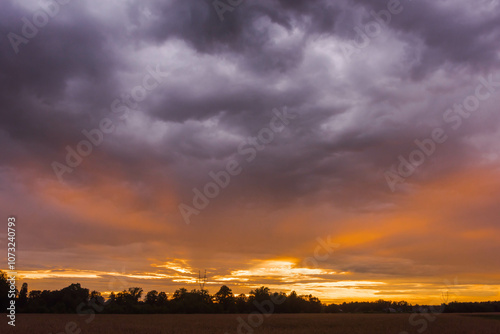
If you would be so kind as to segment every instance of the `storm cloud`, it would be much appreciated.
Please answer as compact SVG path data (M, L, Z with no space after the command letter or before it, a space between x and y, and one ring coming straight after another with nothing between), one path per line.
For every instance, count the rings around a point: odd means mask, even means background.
M386 282L384 289L374 283L373 296L393 293L401 283L409 296L417 296L415 281L438 286L440 277L462 276L472 289L478 284L490 284L499 277L492 254L498 253L498 191L500 119L497 107L500 96L500 5L495 1L346 1L245 1L220 15L210 0L133 1L45 1L7 1L0 4L0 140L0 206L4 214L18 217L21 268L32 286L56 288L67 276L57 274L66 271L93 287L110 290L106 283L124 267L129 280L154 271L174 287L178 273L188 285L199 269L210 268L214 285L232 276L241 289L261 281L280 289L282 279L254 274L275 260L285 277L296 277L302 261L313 253L318 237L332 236L340 245L339 253L320 263L322 271L295 282L295 288L322 294L314 275L323 282L353 281ZM232 161L242 168L202 210L192 203L198 192ZM412 152L420 148L415 141L428 141L439 128L447 140L437 144L409 176L400 175L401 157L411 164ZM267 144L259 138L278 110L295 115ZM178 207L183 203L196 209L187 225ZM469 112L466 98L479 93L482 98ZM391 8L398 8L385 23L379 18ZM325 291L343 296L338 287L326 286ZM388 185L387 173L398 179L396 187ZM188 267L184 273L167 268ZM70 273L93 272L89 277ZM474 265L469 273L462 268Z

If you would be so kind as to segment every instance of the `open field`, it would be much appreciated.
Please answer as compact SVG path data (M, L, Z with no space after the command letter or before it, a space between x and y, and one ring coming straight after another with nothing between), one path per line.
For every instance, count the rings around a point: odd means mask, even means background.
M262 324L258 327L259 317L253 318L255 327L249 326L238 331L238 317L242 317L248 325L248 314L242 315L171 315L96 315L94 319L88 323L89 315L27 314L17 316L15 329L7 325L4 319L0 325L0 333L53 334L66 333L70 334L87 333L97 334L134 333L155 334L228 333L247 333L278 334L282 333L301 334L320 333L339 334L398 334L403 331L410 333L443 334L458 334L462 333L489 334L500 333L500 314L488 315L445 314L437 315L434 321L428 321L421 315L413 319L413 325L409 322L410 314L281 314L271 315L263 320Z

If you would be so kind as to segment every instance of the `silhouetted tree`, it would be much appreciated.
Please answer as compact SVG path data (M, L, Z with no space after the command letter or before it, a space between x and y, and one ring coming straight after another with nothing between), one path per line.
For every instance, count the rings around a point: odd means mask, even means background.
M111 303L115 303L116 301L116 294L113 292L111 292L110 295L109 300Z
M250 291L250 295L248 299L248 303L250 310L255 311L259 311L258 307L256 306L262 304L263 301L269 301L271 296L269 288L263 286Z
M223 285L220 289L214 296L214 298L219 305L220 305L222 312L235 312L236 310L235 303L235 299L231 289L225 285Z
M158 304L159 306L163 306L167 305L168 299L167 294L164 292L160 292L158 295Z
M143 293L143 289L138 287L132 287L127 290L123 290L115 295L113 304L111 308L114 312L131 313L138 313L140 310L139 305L139 301Z
M89 300L89 289L83 288L81 286L78 282L60 290L62 301L68 313L75 313L77 308L79 304L83 303L87 303ZM49 294L47 298L55 297Z
M35 313L45 313L49 312L56 313L75 313L79 304L83 303L87 303L89 299L89 290L82 288L80 284L71 284L71 285L61 290L49 291L51 290L33 290L29 292L26 306L23 311ZM23 286L22 290L27 291L27 286Z
M105 301L100 292L93 290L90 294L89 298L91 303L95 304L95 306L98 306L98 310L102 308L100 307L103 307L105 303Z
M23 283L21 289L19 293L18 300L18 305L20 308L24 308L27 304L28 300L28 285L27 283Z
M153 291L150 291L146 294L145 303L149 305L157 305L158 303L158 292L155 290L151 290Z
M143 291L143 289L138 287L132 287L134 288L129 288L129 292L132 298L134 303L138 303L142 295Z
M104 299L98 291L90 292L79 284L73 284L61 290L33 290L28 292L28 286L25 282L17 296L19 303L18 311L23 312L50 313L75 313L81 303L94 303L101 307L103 313L212 313L233 312L246 313L254 311L262 312L262 310L279 313L314 313L325 312L332 313L343 312L354 313L389 312L425 312L429 307L423 307L413 306L404 301L395 302L382 300L370 302L345 302L341 304L323 305L319 299L311 295L299 295L294 291L287 295L282 292L271 292L268 288L263 286L251 291L248 297L243 293L235 297L230 288L224 285L212 296L206 289L189 291L183 287L175 291L170 301L165 292L149 291L145 297L145 302L140 301L143 291L140 287L133 287L118 293L111 292L109 299L105 304ZM500 302L486 302L464 303L452 302L443 306L445 312L500 312ZM0 290L3 289L3 295L7 296L9 286L6 275L0 271ZM23 299L26 306L21 307ZM269 300L274 304L270 307Z
M235 299L236 311L239 313L244 313L248 312L249 309L248 304L248 299L245 294L239 294Z
M6 312L6 308L8 307L9 303L8 292L10 288L9 284L7 280L8 279L7 274L2 271L0 271L0 302L1 312Z
M254 300L258 302L259 302L270 299L270 291L268 287L265 287L263 286L250 291L250 300Z
M308 298L308 305L306 311L306 312L311 313L320 313L322 310L322 304L320 300L318 298L311 295L309 295Z
M171 312L176 313L211 313L215 312L212 298L207 290L197 290L195 289L188 293L184 287L175 291L172 299L169 303Z
M30 301L34 301L40 298L41 296L42 291L38 290L33 290L29 292L29 299Z
M31 290L28 295L28 302L26 308L26 312L39 313L43 313L48 312L48 308L44 308L44 305L41 298L42 291L38 290Z
M187 289L183 288L179 288L181 289L176 290L173 295L173 300L175 301L179 301L183 299L184 299L188 292L187 293Z
M292 291L287 298L283 306L285 312L290 313L299 313L301 310L301 299L300 299L295 291Z

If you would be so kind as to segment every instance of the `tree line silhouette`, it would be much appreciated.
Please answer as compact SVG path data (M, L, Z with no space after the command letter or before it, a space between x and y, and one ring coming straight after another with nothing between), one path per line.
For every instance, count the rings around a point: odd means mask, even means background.
M249 313L253 312L270 313L370 313L393 312L427 312L419 305L414 306L404 301L396 302L380 300L373 302L345 302L341 304L323 304L318 298L311 295L299 295L294 291L288 294L281 292L272 292L265 286L251 290L249 294L234 295L231 289L224 284L218 292L212 295L205 289L200 290L194 289L190 291L184 288L177 289L170 298L166 293L153 290L144 294L143 288L134 287L118 292L112 292L107 300L97 291L90 291L79 284L73 284L60 290L32 290L28 292L28 283L23 283L20 290L16 292L16 306L17 312L26 313L85 313L92 309L99 313L125 314L130 313ZM487 302L465 303L452 302L445 305L444 312L500 312L500 302ZM9 302L7 292L9 288L6 275L0 271L0 304L4 313ZM263 304L269 305L263 310Z

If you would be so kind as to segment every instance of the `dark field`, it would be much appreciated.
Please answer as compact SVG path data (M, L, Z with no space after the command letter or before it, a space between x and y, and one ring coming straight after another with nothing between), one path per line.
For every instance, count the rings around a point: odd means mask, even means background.
M421 315L412 319L412 324L410 324L410 314L280 314L272 315L264 319L262 325L257 324L262 318L257 316L249 322L256 327L249 325L238 332L238 318L244 319L248 325L248 315L171 315L96 315L94 319L88 323L89 315L81 316L76 315L38 314L22 314L17 316L15 329L8 326L5 317L0 325L0 333L52 334L69 333L67 334L90 333L94 334L135 333L153 334L168 333L176 334L193 333L248 333L277 334L281 333L304 334L316 333L349 334L399 334L405 331L409 333L444 334L457 334L464 333L487 334L500 333L500 314L469 315L465 314L446 314L436 315L434 321L428 321Z

